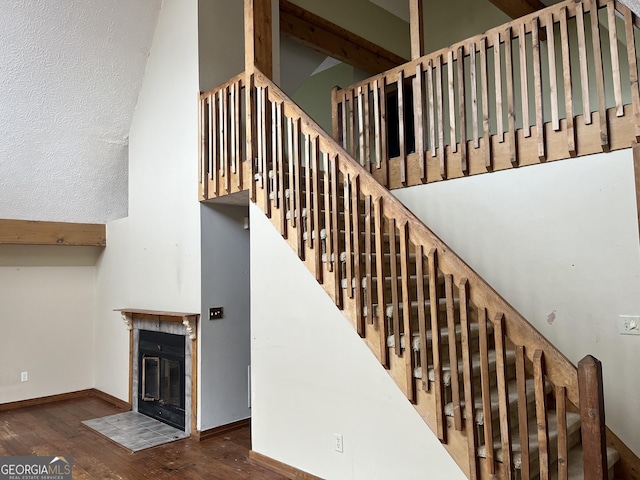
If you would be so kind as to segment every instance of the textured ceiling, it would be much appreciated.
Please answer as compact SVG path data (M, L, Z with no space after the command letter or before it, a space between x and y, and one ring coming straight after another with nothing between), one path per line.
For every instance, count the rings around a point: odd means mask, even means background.
M0 160L0 218L86 222L103 222L127 215L128 133L162 0L1 0L0 5Z

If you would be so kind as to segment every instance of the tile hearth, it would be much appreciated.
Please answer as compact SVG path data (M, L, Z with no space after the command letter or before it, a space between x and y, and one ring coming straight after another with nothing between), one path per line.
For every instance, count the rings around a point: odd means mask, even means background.
M137 412L131 411L81 422L86 426L116 443L133 452L142 450L189 437L187 433L159 421Z

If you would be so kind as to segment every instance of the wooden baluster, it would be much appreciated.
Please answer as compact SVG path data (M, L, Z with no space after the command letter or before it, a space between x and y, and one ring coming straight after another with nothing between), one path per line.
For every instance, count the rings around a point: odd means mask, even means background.
M271 210L269 173L271 161L271 157L269 154L269 146L268 141L269 137L268 133L270 126L268 121L270 117L268 113L268 105L271 104L267 102L268 96L268 90L266 87L262 89L262 118L259 120L264 124L261 132L262 140L262 144L263 182L264 182L263 189L264 210L267 217L271 218Z
M502 462L504 471L510 476L512 472L512 446L510 426L509 396L507 382L506 351L506 336L504 330L504 313L498 313L495 318L494 323L494 335L496 355L496 369L500 419L500 429L502 449Z
M220 172L221 176L221 180L224 179L223 189L228 193L230 184L228 175L230 158L229 157L230 150L229 149L229 95L229 87L226 87L221 90L219 97L220 104L219 105L219 133L220 139L219 143L220 149L220 156L221 168Z
M333 207L331 210L331 219L333 239L333 254L334 258L332 259L333 265L335 289L334 293L336 305L342 310L343 305L340 257L341 250L340 235L340 223L339 219L341 211L338 193L339 178L338 173L338 157L336 154L331 161L331 195L333 203Z
M381 160L384 176L384 180L383 184L388 188L390 184L389 160L388 156L387 133L386 103L386 77L382 77L380 85L380 107L381 129L380 133L381 143Z
M198 99L199 103L198 116L199 147L198 156L199 161L198 164L199 192L199 200L206 200L206 193L205 180L204 182L206 168L205 163L205 154L204 156L206 140L205 132L206 132L205 118L206 100L202 97L200 92Z
M380 356L382 364L385 368L389 368L389 350L387 346L387 339L389 331L387 319L385 311L386 307L385 282L384 254L385 256L384 245L383 204L381 197L377 197L374 203L374 218L376 261L377 294L378 316L377 320L379 339ZM373 317L373 310L371 314Z
M374 142L376 162L376 168L381 169L382 150L381 140L381 120L382 122L380 103L380 92L378 80L375 79L373 89L373 97L374 119Z
M584 479L589 480L608 480L608 469L606 449L606 432L602 368L601 362L589 355L582 359L578 364L578 381L581 422L582 443L584 454Z
M331 212L332 209L331 194L330 171L329 158L328 152L325 157L324 168L324 193L323 195L324 199L325 217L324 221L325 227L325 243L326 265L329 272L333 272L333 235L332 219ZM337 210L335 206L335 196L334 199L334 208Z
M469 47L470 51L470 71L471 93L472 124L472 128L474 144L474 148L478 149L480 145L479 138L478 111L478 98L477 91L478 87L477 82L477 69L476 46L475 42L472 42Z
M576 4L576 20L578 43L578 50L580 69L580 78L582 94L583 110L583 114L585 125L589 125L592 123L592 119L590 103L589 84L588 66L586 40L585 34L584 13L582 1Z
M348 143L348 138L349 140L348 133L349 133L348 128L348 121L347 98L347 94L345 91L343 94L341 106L342 106L342 147L348 152L351 147Z
M357 92L357 99L358 112L357 116L358 122L358 146L359 162L363 167L367 168L366 164L367 160L365 156L365 130L364 107L364 95L362 87L358 87Z
M455 430L462 431L462 418L460 392L458 363L457 342L453 283L453 277L450 273L445 276L445 290L447 314L447 320L449 340L449 354L450 364L451 386L454 424Z
M246 153L250 168L249 188L250 192L250 201L256 202L256 182L255 177L256 173L256 137L255 122L256 116L255 101L254 76L250 74L245 90L246 120Z
M505 68L506 84L507 98L509 150L510 161L513 166L518 166L517 147L517 138L515 120L514 75L513 69L512 46L512 31L510 27L505 30Z
M310 135L305 134L304 137L303 157L302 162L305 168L305 220L306 240L305 244L307 250L311 249L314 245L313 233L313 207L312 190L311 153L311 139Z
M405 127L406 129L404 114L404 70L398 71L397 89L399 130L400 168L400 179L403 186L407 186L407 163L406 140Z
M533 360L534 374L535 394L536 414L538 434L539 462L540 480L549 480L550 476L549 467L549 441L545 385L545 372L543 351L536 350Z
M489 367L488 349L487 317L486 308L479 308L478 327L479 325L479 344L480 360L481 382L484 434L486 457L486 465L487 473L491 475L495 475L495 460L493 442L493 432L491 402L491 383Z
M425 305L424 264L424 248L420 243L416 247L416 288L418 307L418 324L420 352L420 363L422 374L421 382L423 391L429 391L429 381L427 375L429 362L428 364L427 322L425 308L421 306Z
M477 442L475 424L475 400L473 379L472 372L473 371L470 338L470 332L468 316L469 310L469 287L467 278L463 278L460 282L459 287L461 331L461 343L463 367L465 405L465 426L468 445L469 469L469 480L477 480L479 477L477 451L476 453Z
M230 87L229 107L230 127L230 137L229 141L230 149L230 167L228 171L230 177L231 173L236 174L236 145L238 141L236 137L236 87L237 83L235 81ZM230 185L228 191L230 191Z
M288 126L287 131L288 161L289 189L288 207L289 217L289 228L291 229L297 227L295 211L296 207L295 202L295 175L294 168L295 163L294 156L294 136L293 131L294 127L294 123L293 119L287 117L287 122Z
M374 324L373 311L373 279L372 262L373 258L372 245L372 199L370 195L366 195L364 199L365 201L365 207L364 211L365 215L365 227L364 231L365 235L365 262L366 290L366 308L367 312L366 316L367 324L372 325Z
M424 97L423 74L423 65L419 61L416 66L416 75L413 82L413 91L415 142L415 148L420 174L420 181L426 184L426 162L424 140Z
M526 24L522 21L520 24L518 37L519 41L520 63L521 91L522 117L522 122L523 136L528 139L531 135L530 121L529 114L529 100L528 77L528 67L527 63L528 57L526 41Z
M550 87L550 101L552 121L552 127L554 131L558 131L560 127L558 104L557 72L556 67L555 34L553 14L548 12L545 20L546 22L546 31L548 50L547 48L548 62Z
M301 118L293 120L293 151L292 151L294 167L294 182L293 193L295 196L295 210L296 236L296 241L299 259L305 260L304 229L302 214L303 207L302 202L302 159L300 139L301 131Z
M367 84L365 88L364 95L364 110L365 120L364 124L365 140L365 161L367 165L367 171L372 172L371 146L370 123L370 116L369 85Z
M313 201L312 199L313 222L313 235L315 239L312 244L314 251L316 280L320 283L323 283L322 248L322 242L320 237L321 233L321 215L320 180L321 173L319 166L320 164L319 137L315 136L311 141L311 155L313 182L312 191Z
M278 146L278 103L273 102L271 112L271 155L272 167L269 173L269 177L272 181L273 189L273 204L275 209L279 209L280 205L279 188L279 176L280 166Z
M280 231L284 238L287 238L286 205L285 182L285 161L283 145L284 132L283 117L283 104L281 103L276 104L277 120L276 132L277 140L277 155L276 159L278 163L278 190L276 194L279 198L280 206Z
M568 447L567 424L566 397L566 388L562 386L556 386L555 392L557 421L558 429L558 458L557 462L558 480L568 480Z
M243 153L242 146L243 145L242 138L241 120L242 112L242 105L241 84L239 81L236 86L235 109L235 126L236 138L234 143L236 163L234 165L234 173L237 177L237 181L236 185L237 189L241 191L244 190L244 178L242 154Z
M629 67L630 83L635 129L635 137L636 141L640 141L640 95L636 51L636 47L634 29L634 15L628 7L620 3L616 3L617 7L622 14L624 18L627 46L627 55Z
M444 140L444 124L443 87L442 64L442 56L438 55L436 58L436 80L438 116L438 127L439 143L438 141L439 151L440 173L442 179L446 179L447 175L446 162L446 146Z
M351 213L351 180L349 174L344 174L343 182L344 186L344 218L346 266L346 288L348 298L353 299L353 288L352 283L353 279L352 270L353 260L352 253L353 255L351 230L352 224ZM355 231L353 235L357 234Z
M217 125L218 121L217 112L217 94L215 93L209 96L209 177L214 197L218 195L218 158L217 135L218 128Z
M458 47L457 56L458 88L458 116L460 136L460 154L461 170L464 175L468 174L467 155L466 124L466 110L465 87L464 64L464 47Z
M604 74L602 57L600 31L598 12L597 0L589 0L592 35L593 52L595 73L598 98L598 112L600 131L601 148L604 152L608 152L610 148L609 144L608 125L608 121L606 113Z
M405 375L406 393L407 397L412 403L416 403L416 392L415 383L413 375L414 369L414 357L412 349L413 338L411 324L411 304L412 300L409 287L409 232L407 220L399 226L400 236L400 255L401 277L401 284L403 308L403 330L405 342L405 346L403 354L405 367ZM396 342L400 343L400 336L398 336Z
M432 248L428 255L429 279L429 292L432 344L432 348L434 376L434 388L436 408L436 433L438 437L442 442L446 442L447 424L444 408L445 404L443 379L442 376L442 368L441 343L439 315L439 298L437 290L438 264L438 253L436 248ZM424 308L422 305L418 308Z
M432 60L429 58L427 65L427 79L428 99L429 121L429 144L431 152L431 157L435 158L437 154L436 146L437 147L435 127L435 118L434 97L433 74Z
M356 149L355 134L356 128L355 119L356 107L355 96L355 92L352 88L349 92L350 96L349 101L349 148L348 152L350 153L351 157L355 158L356 154Z
M353 242L353 275L355 278L355 285L354 283L355 294L357 331L361 337L365 337L365 324L363 312L362 283L362 275L361 271L362 257L361 241L360 208L360 178L356 174L351 181L352 220L353 222L352 232Z
M624 115L624 109L623 104L620 71L620 63L618 49L618 44L616 20L615 7L615 3L612 1L607 4L607 11L610 49L612 66L612 72L614 91L614 96L616 104L616 116L620 117Z
M539 26L538 17L533 17L531 26L532 32L533 66L534 74L534 88L536 115L536 124L538 151L538 157L541 162L545 162L546 158L545 131L543 112L543 99L541 71L540 45L539 36Z
M496 95L496 121L498 141L500 143L504 143L504 122L503 99L502 76L501 38L500 36L500 32L496 32L495 36L493 50L494 48L494 71Z
M451 153L457 152L456 116L455 99L455 89L454 66L454 54L453 50L449 50L447 55L448 91L449 120L450 132L450 143Z
M563 7L560 11L560 24L562 49L563 67L564 89L565 100L567 139L568 151L571 156L576 156L575 134L573 108L573 99L571 79L571 67L567 18L567 8Z
M483 121L483 133L485 153L485 168L489 171L493 171L492 158L491 138L490 129L490 112L489 105L488 82L488 71L487 56L486 39L484 36L480 42L480 70L482 95Z
M402 356L400 332L399 309L399 300L398 281L397 262L396 257L397 253L396 230L396 225L395 218L388 218L388 226L390 249L390 264L391 286L392 317L393 333L395 341L395 352L397 356ZM378 308L383 310L385 316L386 314L386 305L379 305Z
M519 435L521 447L521 480L530 480L530 466L528 416L527 393L527 383L524 346L516 346L516 376L518 395L518 419Z

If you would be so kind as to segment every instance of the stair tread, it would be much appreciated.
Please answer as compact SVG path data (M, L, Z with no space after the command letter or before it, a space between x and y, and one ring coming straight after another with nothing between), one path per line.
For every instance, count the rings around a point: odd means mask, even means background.
M584 453L581 443L568 452L568 480L580 480L584 479L583 460L584 462ZM615 465L620 458L618 451L613 448L607 447L606 451L607 455L607 465L610 470ZM558 476L557 470L551 473L551 479L556 480Z
M517 388L517 382L515 379L507 382L508 400L510 407L517 406L518 395ZM484 425L484 414L483 410L482 397L478 394L475 399L475 423L479 425ZM490 389L491 407L492 418L499 413L499 405L498 388L495 386ZM535 401L534 379L526 379L527 401L527 405ZM453 403L450 402L445 405L445 414L449 417L453 417ZM466 412L464 408L465 401L461 400L460 406L462 411L463 418L466 418ZM550 393L552 389L552 385L546 382L545 387L546 393Z
M420 351L420 337L419 332L412 332L412 351ZM440 327L440 336L443 344L448 344L449 338L449 332L448 327ZM476 338L479 336L479 325L476 323L470 323L470 338ZM395 347L395 334L390 334L387 339L387 346L391 348ZM462 328L458 323L455 327L455 335L458 342L461 338ZM427 336L427 341L430 345L433 336L431 330L427 330L426 334ZM405 349L405 333L400 334L401 340L401 348ZM493 328L490 323L488 326L488 332L492 332Z
M444 361L442 368L442 378L444 386L447 387L451 384L451 373L449 361ZM472 355L472 376L478 376L480 373L480 353L477 352ZM488 352L489 371L495 371L496 361L496 353L494 349ZM511 350L506 350L506 365L512 365L515 363L515 351ZM435 381L435 371L431 366L427 372L429 382ZM420 379L422 378L422 367L419 366L414 369L414 377ZM458 363L458 372L461 377L463 373L463 363L461 359Z
M389 318L393 318L393 304L391 303L386 305L385 311L385 315ZM440 308L446 307L446 299L441 297L438 301ZM411 308L416 309L420 306L418 301L411 301ZM424 307L428 309L431 305L431 301L428 299L424 301ZM398 302L398 311L402 312L404 307L402 302ZM363 315L367 318L367 306L363 306ZM377 315L378 305L374 304L374 313L376 317ZM456 307L459 305L459 301L456 297L454 300L454 304Z
M548 437L549 449L551 458L557 458L553 455L557 453L557 439L558 435L556 411L549 411L547 415L548 423ZM534 418L529 421L528 427L529 429L529 456L530 462L534 462L538 458L539 452L538 446L539 446L537 426L537 420ZM517 432L517 428L513 428L511 437L512 439L512 450L513 454L512 463L515 469L520 469L522 465L520 437ZM568 437L579 430L580 426L580 415L576 413L567 412L567 435ZM494 438L493 443L494 453L496 461L502 462L502 445L499 438ZM486 445L483 445L478 448L478 456L481 458L486 458Z

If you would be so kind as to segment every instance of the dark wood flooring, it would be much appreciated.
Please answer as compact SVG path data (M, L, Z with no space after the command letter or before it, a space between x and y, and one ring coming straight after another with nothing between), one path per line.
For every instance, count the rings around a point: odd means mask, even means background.
M121 410L102 400L94 397L86 397L0 412L0 456L51 455L69 455L73 457L73 479L146 479L279 480L287 478L249 462L248 455L251 446L250 431L247 427L199 442L191 438L133 453L115 444L82 425L81 421L121 412Z

